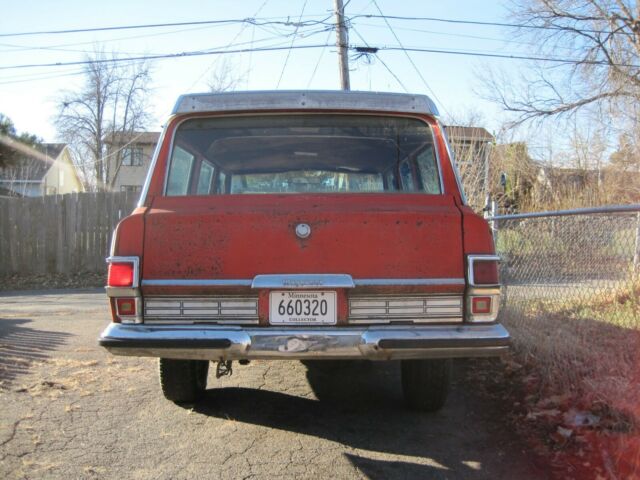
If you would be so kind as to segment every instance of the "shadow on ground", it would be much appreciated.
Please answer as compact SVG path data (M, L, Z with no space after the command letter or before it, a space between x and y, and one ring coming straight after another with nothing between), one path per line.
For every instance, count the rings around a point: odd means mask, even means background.
M32 320L11 318L0 318L0 385L6 385L22 374L27 373L32 363L44 360L49 357L49 352L55 349L66 341L70 334L66 333L31 329L26 326Z
M485 435L486 425L476 428L472 401L467 402L465 390L454 385L454 399L440 412L427 414L409 411L403 406L399 375L399 364L395 362L333 362L327 365L306 363L308 381L317 399L291 395L285 392L239 388L209 389L207 397L194 406L194 410L202 414L326 439L348 447L344 455L355 467L370 479L397 478L458 478L473 479L488 478L486 473L477 465L484 465L485 457L497 457L498 445ZM456 368L459 378L463 375L459 364ZM368 459L363 453L372 455ZM359 450L349 452L349 448Z

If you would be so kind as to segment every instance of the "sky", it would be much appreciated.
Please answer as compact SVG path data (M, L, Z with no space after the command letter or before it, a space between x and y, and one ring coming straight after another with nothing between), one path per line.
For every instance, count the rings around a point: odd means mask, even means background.
M269 47L286 47L279 51L196 56L152 61L152 91L150 102L153 118L149 130L159 131L180 94L207 91L207 82L225 61L240 78L237 90L309 89L340 89L335 33L323 25L303 27L276 25L257 26L239 23L122 30L61 34L6 36L14 33L174 22L255 18L265 21L322 20L332 14L333 0L222 0L205 2L192 0L143 2L137 0L101 2L81 0L35 1L5 2L0 19L0 112L11 118L19 132L28 131L50 142L58 140L54 123L57 102L64 91L73 91L82 85L81 65L28 68L5 68L20 65L79 61L98 48L120 57L200 51ZM427 94L435 100L442 114L464 119L471 112L480 112L484 118L483 126L493 132L505 118L497 106L480 99L478 73L491 68L517 70L520 64L516 61L447 54L380 50L376 57L356 59L351 55L350 71L351 89ZM395 47L501 53L526 53L532 46L514 39L509 30L501 27L469 25L429 21L389 20L390 26L382 19L360 17L352 20L348 43L356 46ZM508 21L508 14L501 1L376 0L383 15L499 22ZM346 3L345 12L349 16L380 14L373 0L352 0ZM291 46L329 45L322 47L287 50Z

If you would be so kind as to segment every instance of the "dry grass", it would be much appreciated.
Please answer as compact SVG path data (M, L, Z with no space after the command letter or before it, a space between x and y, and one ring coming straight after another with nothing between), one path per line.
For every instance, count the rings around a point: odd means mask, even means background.
M589 299L572 297L543 301L523 300L511 303L504 313L504 321L512 334L517 355L526 363L535 365L543 385L552 390L569 393L582 400L585 404L602 403L640 419L640 283L636 281L630 285Z

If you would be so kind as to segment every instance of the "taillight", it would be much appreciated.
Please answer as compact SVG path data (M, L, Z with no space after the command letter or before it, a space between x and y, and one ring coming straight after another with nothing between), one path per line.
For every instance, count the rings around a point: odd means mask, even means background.
M136 316L136 300L135 296L130 298L116 298L117 316Z
M110 287L132 287L134 282L134 264L128 262L126 263L110 263L108 269L108 276L107 285Z
M498 267L499 257L494 255L468 255L468 281L471 286L495 286L499 285L499 271Z
M468 285L466 293L466 320L470 322L493 322L497 320L500 298L499 271L498 265L499 257L494 255L469 255L467 258L468 269L467 274Z
M492 307L492 296L485 296L483 297L472 297L471 302L471 313L474 315L483 314L487 314L491 313Z
M139 257L120 257L112 256L107 259L108 265L108 274L106 292L111 299L112 317L114 322L131 323L141 323L143 320L141 305L141 293L139 287Z

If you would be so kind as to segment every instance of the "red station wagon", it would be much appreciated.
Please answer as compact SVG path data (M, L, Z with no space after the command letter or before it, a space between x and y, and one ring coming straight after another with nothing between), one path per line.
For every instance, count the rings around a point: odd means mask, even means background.
M252 359L331 360L400 360L403 392L409 407L426 411L437 410L444 404L450 382L452 357L496 356L508 350L509 333L496 321L499 303L498 261L488 223L467 206L450 149L434 103L424 95L340 91L277 91L185 95L179 98L158 145L137 209L119 224L113 237L107 287L113 321L101 335L100 344L114 354L159 357L161 389L168 400L191 403L205 391L210 360L217 363L217 377L230 372L233 359L245 363Z

